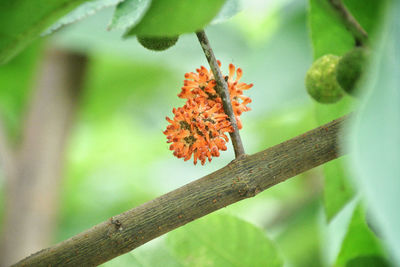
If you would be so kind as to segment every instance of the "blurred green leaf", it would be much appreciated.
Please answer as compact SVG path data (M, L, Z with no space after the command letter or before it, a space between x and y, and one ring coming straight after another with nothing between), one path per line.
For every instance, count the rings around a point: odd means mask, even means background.
M150 247L145 250L143 248L142 250L138 249L130 253L131 257L131 262L135 266L148 267L177 267L184 266L177 258L172 255L170 251L168 251L164 243L166 242L159 242L156 246Z
M112 118L117 112L130 111L137 118L142 120L150 124L154 124L154 119L157 119L157 124L162 120L158 119L166 116L158 109L154 109L154 105L160 107L157 103L162 102L164 106L168 106L168 110L173 109L171 104L180 102L175 93L171 93L172 89L180 85L180 80L172 68L159 64L154 64L142 61L136 62L128 58L117 57L108 55L97 54L92 57L87 76L87 80L83 102L82 111L85 117L102 123L106 118Z
M310 0L309 17L310 32L314 53L314 60L326 54L342 55L353 47L354 47L354 39L334 12L330 6L327 0ZM380 23L379 23L382 13L382 9L387 1L366 0L362 1L356 0L345 0L344 2L349 10L362 26L369 33L370 37L374 34L373 32Z
M323 242L321 248L323 250L324 260L327 266L333 266L336 261L341 250L342 244L345 237L348 231L349 226L354 213L354 211L360 202L360 198L356 196L344 206L328 224L325 220L320 220L320 227L322 228Z
M325 0L310 0L309 15L310 34L314 52L314 59L317 59L326 54L331 54L342 55L354 46L354 41L351 35L344 27L340 21L331 10L327 1Z
M323 201L326 215L329 222L335 216L354 195L354 191L348 179L348 174L345 170L344 161L342 158L323 164L324 178L324 197ZM352 109L354 101L351 97L346 96L341 100L334 104L325 104L315 103L316 107L315 111L318 124L321 125L345 115L350 113Z
M373 256L368 255L367 256L363 256L357 257L352 259L347 262L346 267L389 267L391 266L384 257L380 256L372 255Z
M306 205L302 206L299 210L293 211L291 215L285 220L279 222L279 225L276 225L280 230L278 234L274 239L278 248L281 251L284 258L285 266L308 267L318 267L322 266L322 258L320 246L321 246L321 233L316 229L320 229L318 224L319 218L318 211L320 208L319 199L315 199Z
M247 127L251 128L251 132L260 133L264 134L263 138L258 138L260 143L257 147L263 148L270 147L295 137L317 126L314 119L312 107L308 106L298 106L278 109L277 111L268 113L267 116L263 116L257 121L247 126Z
M6 62L18 53L37 37L49 26L53 23L60 17L64 15L82 3L86 2L88 0L38 0L34 1L30 0L21 0L17 1L13 0L2 0L0 3L0 64L4 64Z
M125 0L117 5L111 22L108 28L111 29L126 29L135 25L140 21L150 6L151 0Z
M125 267L183 267L184 265L175 257L171 253L166 246L165 238L160 238L151 241L135 249L131 252L120 256L99 266L106 267L122 266Z
M317 122L319 125L327 123L342 116L349 114L354 108L353 109L354 105L355 102L353 98L346 95L338 102L333 104L322 104L315 101L314 100L315 106L315 115Z
M331 221L334 216L353 198L354 194L354 190L348 179L345 163L345 159L344 157L331 161L327 163L323 166L325 186L324 187L324 197L323 201L326 215L328 222Z
M366 259L362 260L361 257L370 257L372 256L379 257L385 262L383 253L383 249L378 238L374 234L369 228L365 220L365 215L361 206L359 205L354 211L347 233L343 241L342 245L341 250L337 259L335 266L353 266L351 265L358 261L366 261ZM387 265L378 265L381 266L389 266ZM355 266L362 266L360 265L352 265ZM375 265L367 265L370 266L377 266Z
M185 266L283 266L282 261L279 256L275 247L262 230L249 223L227 214L218 213L209 215L185 226L175 230L168 235L167 240L175 256L183 262Z
M225 2L225 0L202 0L192 1L170 0L157 0L152 2L147 12L139 23L125 33L125 38L133 35L152 36L174 36L186 33L194 32L203 28L217 15Z
M11 140L15 142L21 136L22 119L28 98L32 89L33 85L35 70L37 68L41 53L41 43L36 42L31 47L10 61L7 65L0 67L0 116L2 121L3 119L7 132L7 133Z
M218 14L212 21L213 24L220 23L221 23L229 19L239 12L241 9L240 0L226 0L225 4L223 6Z
M68 24L70 24L83 19L89 16L94 14L98 11L104 8L116 5L124 0L93 0L88 2L84 3L60 19L48 28L43 34L49 34Z
M393 1L386 15L387 22L382 30L382 41L376 52L373 66L364 84L366 93L362 99L360 107L349 127L351 131L348 141L350 152L350 162L353 166L354 178L364 193L377 223L390 248L395 259L400 263L400 215L399 211L400 195L400 166L399 162L400 156L400 70L400 51L398 45L400 41L400 22L398 18L400 11L400 1Z

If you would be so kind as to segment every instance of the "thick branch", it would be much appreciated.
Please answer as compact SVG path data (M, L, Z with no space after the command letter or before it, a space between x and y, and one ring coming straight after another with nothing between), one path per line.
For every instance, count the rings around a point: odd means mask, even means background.
M21 261L13 266L91 266L100 264L120 255L128 252L161 235L194 220L233 203L254 196L264 190L285 180L340 156L338 136L345 119L340 118L287 141L253 155L242 157L233 161L225 167L213 173L121 214L113 217L67 240L36 253Z
M343 22L348 29L350 31L354 38L357 46L364 46L368 38L368 34L367 33L354 17L343 4L342 0L329 0L329 2L334 9L341 18Z
M212 71L217 84L216 88L218 93L222 100L223 104L224 111L229 117L232 126L234 130L230 135L234 149L236 158L240 156L245 154L244 148L242 143L232 105L230 100L230 96L227 84L221 72L214 54L207 37L204 31L200 31L196 33L196 34Z

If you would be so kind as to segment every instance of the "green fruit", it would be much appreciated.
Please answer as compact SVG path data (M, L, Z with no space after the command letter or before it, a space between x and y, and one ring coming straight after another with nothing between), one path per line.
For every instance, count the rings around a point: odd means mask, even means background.
M137 38L140 44L144 47L150 50L157 51L162 51L167 49L175 45L179 37L180 36L172 37L151 37L137 36Z
M360 80L363 73L366 65L369 52L366 48L355 48L344 55L340 60L337 69L337 80L340 85L348 94L355 95L357 87L358 81Z
M314 62L308 71L306 77L306 85L307 91L312 98L321 103L333 103L339 101L343 96L343 91L338 83L336 79L336 68L338 64L340 57L333 55L328 54L323 56Z

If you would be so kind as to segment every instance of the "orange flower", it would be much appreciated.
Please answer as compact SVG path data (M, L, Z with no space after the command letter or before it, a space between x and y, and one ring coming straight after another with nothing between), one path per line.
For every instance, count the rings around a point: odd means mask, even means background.
M218 95L215 89L216 84L212 72L208 71L203 65L200 69L196 69L197 73L191 72L185 74L184 85L181 92L178 97L186 99L201 97L203 97L215 103L222 103L221 99ZM229 75L224 77L227 83L233 109L239 130L243 127L239 117L243 112L252 110L246 105L251 103L251 99L243 95L243 90L249 90L254 84L239 83L243 73L242 68L237 68L236 73L236 77L234 80L235 72L235 66L232 64L229 65ZM218 61L219 66L222 64Z
M206 158L210 161L212 156L219 156L219 150L227 150L225 143L229 140L225 132L232 132L232 127L227 119L227 115L221 112L222 106L220 103L210 106L205 99L199 98L195 100L189 99L185 105L177 109L173 108L174 119L166 118L170 124L164 132L168 139L167 143L172 143L169 150L174 150L174 155L179 158L184 158L185 161L189 160L194 153L194 165L199 159L204 166Z
M174 155L179 158L184 158L185 161L189 160L193 154L195 165L199 159L203 166L207 158L210 162L213 156L219 157L219 150L227 150L225 143L229 141L226 133L234 131L228 117L224 112L221 99L218 95L215 89L216 83L212 73L202 66L195 72L186 73L183 87L181 93L177 96L188 100L184 106L177 109L173 108L174 118L165 117L170 124L163 133L167 136L167 143L172 143L169 149L174 151ZM242 95L244 90L250 89L253 85L238 82L242 76L242 71L239 67L236 71L236 77L234 80L235 68L231 63L229 66L229 76L224 76L227 81L233 108L239 129L243 127L239 117L244 111L248 111L251 109L246 105L251 102L250 98Z

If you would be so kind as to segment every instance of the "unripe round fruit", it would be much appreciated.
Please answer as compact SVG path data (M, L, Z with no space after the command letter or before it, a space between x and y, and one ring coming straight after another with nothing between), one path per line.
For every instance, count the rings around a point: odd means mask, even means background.
M312 65L308 71L306 75L306 85L307 91L312 98L321 103L333 103L339 101L343 96L343 92L341 88L336 79L336 68L338 64L340 57L333 55L329 54L323 56L315 61Z
M358 47L348 52L341 58L337 67L337 80L339 84L348 94L355 95L357 90L357 84L361 77L364 71L366 65L369 52L366 48L362 48Z
M179 37L180 36L172 37L153 37L137 36L137 38L140 44L144 47L150 50L157 51L162 51L167 49L175 45Z

